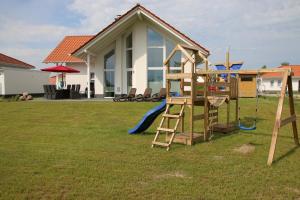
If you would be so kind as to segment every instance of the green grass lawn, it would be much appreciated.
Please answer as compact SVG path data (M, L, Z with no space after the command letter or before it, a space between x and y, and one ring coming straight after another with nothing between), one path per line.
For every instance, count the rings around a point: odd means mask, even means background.
M257 130L249 132L238 131L234 134L215 136L211 142L200 143L190 147L178 144L173 145L168 153L164 148L150 148L160 116L145 134L131 135L127 134L127 130L135 125L146 111L158 104L152 103L77 102L56 102L52 101L38 102L0 102L0 199L295 199L300 198L300 148L295 148L290 124L283 128L279 135L275 157L275 162L271 168L266 165L271 136L278 100L274 98L260 99L260 110ZM253 116L255 103L255 99L242 99L242 117ZM245 144L250 144L256 149L252 152L245 154L234 150ZM300 102L296 100L296 110L300 111ZM285 117L289 111L285 103ZM198 129L201 129L201 123L196 123Z

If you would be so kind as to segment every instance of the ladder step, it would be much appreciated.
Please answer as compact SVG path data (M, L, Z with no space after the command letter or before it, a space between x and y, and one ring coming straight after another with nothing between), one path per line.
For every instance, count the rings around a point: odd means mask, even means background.
M168 101L167 103L171 105L184 105L186 102L182 100L183 101Z
M210 120L218 119L218 116L210 116L209 119Z
M168 114L164 114L161 116L171 118L179 118L180 116L181 115Z
M153 145L156 145L165 147L169 147L169 144L168 143L158 142L152 142Z
M172 132L172 133L176 131L174 129L162 128L157 128L157 130L162 131L168 132Z

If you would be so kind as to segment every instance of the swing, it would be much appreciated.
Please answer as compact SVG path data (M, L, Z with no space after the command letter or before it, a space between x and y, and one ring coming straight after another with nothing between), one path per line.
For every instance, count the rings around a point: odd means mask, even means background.
M238 125L241 130L249 131L256 130L257 115L258 109L258 96L259 98L258 94L259 90L258 92L258 84L257 82L256 93L256 104L255 115L253 125L248 127L248 126L243 125L241 122L240 116L239 118ZM258 77L257 75L257 79L258 81ZM240 112L240 108L239 106L239 110Z

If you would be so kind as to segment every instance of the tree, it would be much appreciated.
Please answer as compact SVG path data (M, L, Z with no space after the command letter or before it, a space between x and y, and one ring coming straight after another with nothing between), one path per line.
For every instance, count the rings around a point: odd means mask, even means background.
M260 68L262 69L266 69L267 67L268 66L264 65Z
M287 62L282 62L281 65L283 66L287 66L291 63Z

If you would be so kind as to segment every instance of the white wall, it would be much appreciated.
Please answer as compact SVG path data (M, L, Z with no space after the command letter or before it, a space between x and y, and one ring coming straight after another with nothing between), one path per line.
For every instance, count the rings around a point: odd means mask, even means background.
M85 92L85 88L88 86L87 81L87 65L84 63L67 63L67 66L69 66L75 69L80 71L80 73L66 73L66 82L67 86L69 83L70 85L75 84L80 84L80 92L83 93ZM91 64L90 73L95 72L95 65L93 63Z
M143 93L145 89L147 86L147 26L146 24L139 21L133 26L133 75L132 79L133 83L133 87L137 88L137 93Z
M0 70L0 95L4 95L5 94L4 79L4 71L2 70Z
M282 80L282 78L279 78L276 77L272 78L263 78L261 89L265 91L279 91L281 90L281 86L278 85L278 80ZM300 77L293 77L292 80L293 87L293 91L298 91L299 85L299 83ZM271 80L274 80L274 84L272 87L271 84Z
M3 69L4 77L4 86L3 95L9 95L20 94L23 92L28 92L32 94L44 93L43 86L44 84L48 84L49 73L35 70L22 69L10 68L5 68Z

